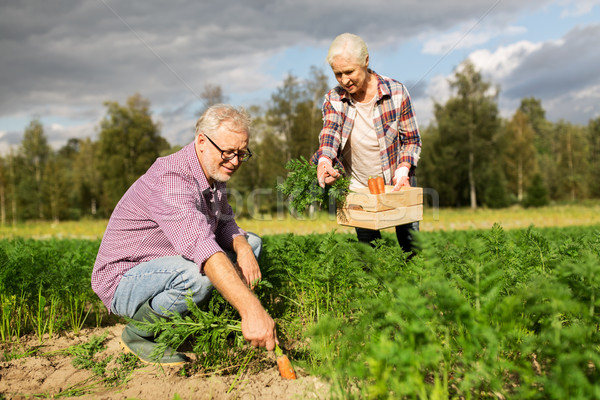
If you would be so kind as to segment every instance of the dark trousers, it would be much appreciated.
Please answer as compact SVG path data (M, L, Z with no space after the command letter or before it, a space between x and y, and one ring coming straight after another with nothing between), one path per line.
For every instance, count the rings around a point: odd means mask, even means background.
M399 244L403 251L414 255L416 248L414 245L413 240L412 232L419 230L419 223L417 222L396 226L396 236ZM355 228L359 242L369 243L373 246L373 241L382 237L380 231L362 228Z
M419 221L412 223L396 226L396 236L399 244L403 251L411 254L411 258L415 254L416 248L413 242L412 232L419 232ZM359 242L370 243L373 247L372 241L381 238L381 231L362 228L355 228ZM411 187L416 187L417 183L416 176L411 173L410 181Z

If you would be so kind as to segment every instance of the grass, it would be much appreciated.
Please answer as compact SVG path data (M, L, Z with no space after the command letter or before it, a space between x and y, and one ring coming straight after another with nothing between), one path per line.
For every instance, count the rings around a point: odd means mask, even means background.
M481 208L473 210L467 208L455 209L439 209L425 208L424 217L420 224L420 229L425 232L434 231L447 231L477 229L490 229L496 222L506 229L526 228L531 225L539 227L587 226L600 224L600 201L591 201L579 204L553 205L545 207L526 209L518 206L502 209L491 209ZM326 213L317 213L310 217L297 218L287 213L272 215L257 215L253 218L238 218L238 223L242 228L262 236L292 232L296 234L324 233L334 231L341 233L354 233L354 228L338 225L334 216ZM18 237L42 239L59 238L100 239L104 233L108 220L89 220L56 222L44 221L32 221L19 223L15 226L9 225L0 226L0 237L9 239ZM388 229L391 233L394 229Z

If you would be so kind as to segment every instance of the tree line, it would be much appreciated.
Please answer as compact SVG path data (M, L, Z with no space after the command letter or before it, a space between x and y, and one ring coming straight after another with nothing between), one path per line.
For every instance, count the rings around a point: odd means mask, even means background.
M497 100L500 88L485 80L472 64L466 61L457 67L451 80L452 96L443 104L435 102L433 122L421 129L423 148L417 171L418 186L430 188L435 197L425 200L446 207L504 207L512 205L539 206L554 201L574 201L600 197L600 118L590 120L587 126L561 121L554 123L547 120L540 100L533 97L523 99L511 119L500 117ZM177 151L181 146L173 146L160 135L161 123L152 119L149 100L135 93L125 103L105 102L106 112L98 127L97 138L73 138L57 151L50 148L41 120L34 118L25 129L20 145L0 158L0 220L3 225L26 220L62 220L86 218L107 218L125 191L157 158ZM321 108L323 96L329 88L327 74L312 66L308 79L301 79L289 73L266 105L248 107L254 121L249 147L255 156L233 176L228 186L237 214L280 211L282 200L274 188L286 175L285 165L288 160L302 157L309 159L318 146L318 137L322 124ZM220 87L207 85L202 95L206 107L226 100ZM194 121L190 121L190 131L193 132Z

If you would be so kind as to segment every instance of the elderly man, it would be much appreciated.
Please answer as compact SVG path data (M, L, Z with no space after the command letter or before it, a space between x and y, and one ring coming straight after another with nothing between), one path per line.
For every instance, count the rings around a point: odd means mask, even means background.
M101 244L92 275L92 287L110 312L139 321L167 318L168 312L187 313L186 296L190 292L195 303L199 303L208 297L214 286L240 313L243 336L253 345L272 350L277 342L274 322L251 290L262 277L258 262L262 243L259 237L243 230L235 223L233 212L226 198L226 183L235 172L252 154L248 148L250 117L244 110L221 104L209 108L197 122L195 140L176 153L159 159L127 191L117 205L110 219ZM142 361L153 362L150 356L156 345L152 332L145 331L134 323L129 323L122 332L121 345L124 351L136 354ZM177 365L187 361L185 355L169 349L159 362L164 365Z
M369 176L383 176L387 185L394 185L394 192L404 186L416 186L414 172L420 155L421 141L416 118L407 89L401 82L379 75L369 68L369 55L365 42L357 35L346 33L336 37L330 46L327 59L339 85L328 92L323 105L323 127L319 137L320 147L311 160L316 164L319 183L322 187L335 181L339 176L333 165L341 166L350 177L350 189L366 187ZM396 235L401 248L412 255L414 249L411 232L418 230L418 223L396 226ZM361 228L356 228L358 241L370 243L381 236L380 231Z

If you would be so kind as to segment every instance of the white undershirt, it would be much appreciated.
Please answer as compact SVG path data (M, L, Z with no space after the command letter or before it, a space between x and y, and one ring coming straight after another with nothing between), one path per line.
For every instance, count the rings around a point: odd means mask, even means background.
M350 184L350 189L367 187L367 181L369 177L382 176L382 171L380 159L380 150L373 119L374 108L376 97L375 95L369 102L363 103L355 102L357 113L352 130L347 140L343 150L343 157L345 169L350 172L351 179Z

